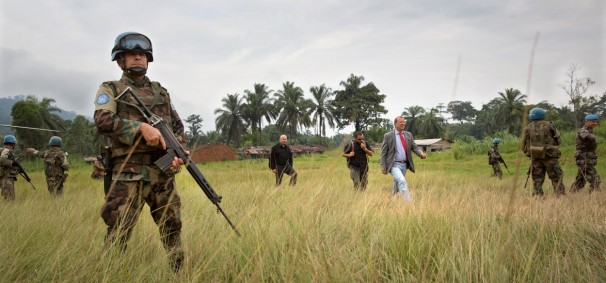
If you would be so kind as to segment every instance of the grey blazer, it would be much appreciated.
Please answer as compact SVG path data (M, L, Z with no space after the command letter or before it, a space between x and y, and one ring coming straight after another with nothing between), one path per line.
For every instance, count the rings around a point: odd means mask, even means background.
M390 169L394 165L396 152L395 146L397 145L396 140L395 141L396 136L393 130L384 135L381 153L380 158L381 169L386 169L388 173ZM414 141L413 135L409 132L405 131L403 132L406 142L407 146L406 150L407 162L407 169L415 173L414 164L411 152L414 152L417 156L421 156L423 153L421 149L417 145Z

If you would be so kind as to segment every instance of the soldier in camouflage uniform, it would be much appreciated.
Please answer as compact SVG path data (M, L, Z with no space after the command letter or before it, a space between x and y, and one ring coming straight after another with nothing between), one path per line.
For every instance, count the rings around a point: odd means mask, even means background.
M180 143L185 144L183 123L172 105L169 93L157 82L153 82L145 75L149 62L153 62L152 44L148 37L140 33L126 32L117 36L112 52L112 61L116 61L123 72L121 80L103 82L96 93L94 118L97 131L110 139L112 144L111 157L113 164L113 172L105 172L112 175L112 185L105 197L105 202L101 209L101 217L107 225L106 243L116 243L124 249L140 213L145 203L149 204L151 216L159 228L162 242L168 253L171 267L177 272L181 266L184 258L181 241L181 228L180 197L175 186L175 174L184 161L175 158L171 167L172 173L165 173L153 163L165 154L166 145L159 131L148 123L135 106L132 97L128 97L126 101L119 101L115 98L128 87L156 114L170 127Z
M60 137L56 136L50 137L49 143L50 149L46 151L39 151L33 148L27 148L26 152L34 155L39 158L44 158L44 163L45 173L48 189L48 190L53 196L58 197L63 194L63 185L68 174L64 172L70 169L67 159L67 154L61 150L62 141Z
M493 139L491 148L488 151L488 161L489 165L491 165L493 169L493 173L492 176L495 176L501 179L503 174L501 169L500 167L500 163L503 160L498 150L498 146L500 142L500 139L496 138L494 139Z
M556 196L561 196L565 194L565 188L563 184L563 173L558 160L561 155L561 153L558 147L561 142L560 134L553 124L545 120L545 110L541 108L532 108L529 114L529 118L533 121L525 128L522 147L525 155L531 158L531 171L534 191L532 195L539 196L545 195L542 188L545 178L546 173L552 182Z
M590 186L589 191L599 190L601 181L599 176L595 167L597 163L597 152L596 154L597 145L596 136L593 132L593 128L598 125L599 119L597 115L590 114L585 117L585 125L577 132L576 141L576 149L575 158L578 168L578 172L575 181L571 187L571 191L574 192L578 191L584 187L587 181Z
M0 185L3 187L1 192L4 200L8 201L12 201L15 199L14 182L17 177L18 171L17 167L13 166L13 161L10 156L10 152L15 148L17 142L15 137L11 135L8 135L3 138L3 142L4 146L0 154Z

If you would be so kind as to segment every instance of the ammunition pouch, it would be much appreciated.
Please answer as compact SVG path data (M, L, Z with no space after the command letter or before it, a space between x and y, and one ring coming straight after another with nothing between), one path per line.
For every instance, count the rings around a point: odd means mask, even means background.
M146 152L142 153L134 153L127 159L127 155L120 156L116 157L113 157L113 164L123 163L143 165L153 165L155 161L161 158L165 153L163 152Z
M561 153L558 147L556 146L551 145L547 145L545 146L530 146L529 151L530 157L533 159L556 159L560 157Z
M544 159L545 157L545 147L541 146L530 146L529 151L530 157L533 159Z
M561 153L558 147L556 146L551 145L547 145L545 148L545 156L548 158L560 158L561 154Z

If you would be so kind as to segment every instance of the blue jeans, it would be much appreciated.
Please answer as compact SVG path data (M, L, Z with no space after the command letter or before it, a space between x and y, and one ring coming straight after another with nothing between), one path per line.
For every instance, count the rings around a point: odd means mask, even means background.
M393 195L399 195L407 201L411 201L410 193L408 189L408 185L405 177L407 169L407 163L395 162L393 167L390 168L390 172L394 178L393 186L392 187L392 191Z

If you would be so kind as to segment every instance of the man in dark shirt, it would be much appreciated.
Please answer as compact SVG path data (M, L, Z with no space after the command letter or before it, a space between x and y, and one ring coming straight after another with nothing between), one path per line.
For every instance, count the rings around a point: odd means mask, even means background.
M368 181L368 160L367 156L372 156L373 152L371 146L365 142L364 135L360 130L354 134L352 142L346 145L342 156L348 158L348 166L350 170L350 176L354 184L354 189L363 191L366 189Z
M276 186L281 184L283 174L287 174L291 177L289 183L290 186L295 186L297 179L297 173L293 167L293 155L290 149L286 144L287 140L288 140L286 135L281 135L279 143L272 147L269 158L269 166L271 170L275 173L276 177Z

